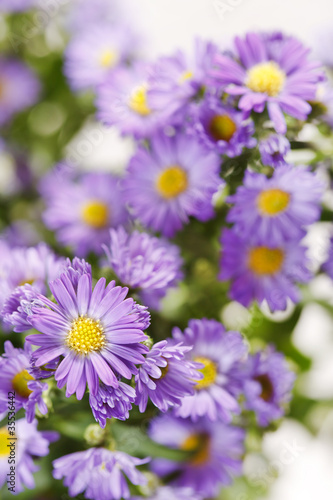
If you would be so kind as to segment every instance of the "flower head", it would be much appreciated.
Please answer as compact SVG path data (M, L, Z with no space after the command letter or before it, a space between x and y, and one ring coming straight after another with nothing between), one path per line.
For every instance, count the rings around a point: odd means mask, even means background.
M134 388L123 382L119 381L119 384L117 388L106 386L101 382L96 395L90 394L89 401L93 415L102 428L105 428L106 420L112 418L116 418L121 420L125 420L129 418L129 413L136 398L136 393Z
M286 165L287 163L285 157L290 150L290 144L288 140L285 136L275 134L271 134L268 138L261 140L259 144L259 148L261 159L263 164L275 168Z

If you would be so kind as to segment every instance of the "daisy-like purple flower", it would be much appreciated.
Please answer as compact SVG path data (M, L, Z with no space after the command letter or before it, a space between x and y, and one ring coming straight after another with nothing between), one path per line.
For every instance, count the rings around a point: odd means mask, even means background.
M201 495L205 498L217 496L220 486L230 485L232 476L240 475L242 468L241 456L244 450L244 443L245 430L217 421L213 423L203 417L195 423L190 420L178 418L167 414L156 418L151 423L149 434L152 439L168 447L187 451L193 453L187 461L178 463L163 459L155 459L151 465L154 472L161 476L168 475L178 471L178 477L171 483L183 487L191 487L196 493Z
M46 204L46 210L44 214L44 222L48 228L54 230L60 243L64 245L70 245L79 257L84 257L91 251L99 254L103 253L102 244L107 243L109 239L109 229L127 222L128 215L126 211L120 186L120 179L108 173L85 173L77 175L70 170L67 176L61 177L54 172L45 179L41 186L41 192Z
M152 136L150 151L141 146L130 162L124 182L125 197L132 208L134 215L146 226L160 232L167 237L172 237L189 219L192 215L203 222L214 216L212 198L219 188L221 181L218 175L219 167L219 160L218 156L199 143L195 138L185 134L179 133L171 137L159 133Z
M4 413L8 410L8 395L10 391L15 391L15 411L19 411L21 408L25 408L27 422L31 423L35 416L35 411L36 403L41 414L45 415L48 410L42 396L43 391L48 390L48 385L35 380L30 373L30 361L32 353L31 347L26 342L23 349L15 348L10 341L6 341L4 346L5 348L5 353L1 359L1 373L0 396L0 415Z
M136 398L136 393L134 388L123 382L119 381L119 384L117 388L105 386L105 385L101 383L95 396L90 393L89 400L93 415L102 428L105 428L106 422L107 419L114 418L121 420L125 420L129 418L129 413Z
M140 307L130 298L125 299L129 289L116 286L114 280L107 285L104 278L100 279L92 290L91 275L84 274L79 278L76 291L68 273L64 273L60 277L49 284L56 303L41 295L37 298L45 307L38 306L32 307L31 323L41 334L27 336L27 341L40 347L34 352L35 366L39 367L60 357L61 361L55 372L55 378L60 388L66 385L66 393L67 397L75 393L78 399L82 399L87 383L91 394L96 397L99 390L99 378L106 386L119 387L118 375L129 379L138 371L135 365L144 362L143 354L148 350L142 343L146 338L143 330L148 326L144 308Z
M295 373L290 370L283 354L275 351L273 347L269 346L266 350L249 357L247 369L247 377L244 384L244 394L246 399L245 406L247 409L254 410L260 426L266 426L272 421L282 417L285 412L285 405L290 401L292 388L295 380Z
M306 168L287 165L275 170L272 177L268 179L265 175L248 171L245 174L243 185L238 188L236 194L226 199L235 205L230 209L226 220L235 224L234 231L244 238L249 237L255 233L260 238L277 245L281 242L300 239L305 235L305 227L317 221L320 216L320 201L324 190L324 186L317 176Z
M263 164L275 168L286 165L287 163L285 157L290 150L290 144L288 140L285 136L275 134L271 134L268 138L261 140L259 144L259 148L261 159Z
M215 59L216 68L211 73L224 88L224 91L231 95L241 96L238 107L248 113L252 110L259 113L264 111L266 104L269 116L273 123L276 131L280 134L286 133L286 123L282 112L304 121L312 109L308 101L314 99L318 82L323 79L323 73L320 69L320 63L312 61L308 57L309 51L296 39L292 37L270 37L260 34L248 33L244 40L236 36L235 45L237 60L225 55L217 55Z
M40 89L40 85L39 81L31 69L26 66L23 62L11 59L6 59L0 58L0 126L9 121L13 115L31 106L36 103Z
M140 459L130 456L125 453L119 451L113 452L103 448L91 448L87 450L67 455L58 459L53 462L54 470L53 474L56 479L60 479L64 478L64 485L68 487L70 496L75 497L81 493L85 492L85 498L93 500L118 500L130 498L130 492L125 475L133 485L142 485L146 484L147 480L143 474L136 469L136 466L147 463L150 459Z
M59 435L56 432L46 431L41 432L37 430L37 422L35 419L32 423L28 423L25 419L18 419L15 425L15 433L16 441L13 441L13 437L9 434L7 426L0 428L0 488L6 483L7 488L14 494L22 492L26 486L29 489L34 489L35 485L33 474L40 469L34 462L34 458L39 457L47 456L49 452L49 444L57 440ZM15 475L11 477L7 475L10 473L8 462L9 456L11 450L7 443L13 443L16 450Z
M144 497L148 500L201 500L202 498L201 496L197 495L195 491L191 488L183 487L183 488L167 486L162 486L157 488L155 492L148 497ZM142 500L142 496L140 497L133 497L133 500Z
M180 407L175 410L175 414L183 418L189 417L195 421L204 416L213 421L220 419L226 422L230 422L232 415L241 412L236 398L240 394L242 387L242 366L247 354L247 348L241 334L237 332L227 332L221 323L214 320L203 319L191 320L184 333L177 327L173 329L173 339L193 348L186 356L200 366L198 370L202 377L195 385L195 393L182 399Z
M146 356L145 362L141 365L135 378L136 383L137 395L136 403L139 407L142 414L146 409L149 398L157 408L165 412L171 407L180 405L183 398L194 394L194 387L201 376L196 370L200 365L187 360L185 356L191 350L192 346L183 346L180 342L176 345L164 340L154 345Z
M108 264L112 269L123 284L139 292L142 302L150 308L158 309L160 301L165 295L168 289L175 286L182 277L181 267L183 262L181 257L179 248L165 240L151 236L146 233L140 233L136 231L129 235L122 226L115 230L110 230L111 241L109 246L104 246Z
M299 292L295 284L308 282L311 278L311 273L308 268L308 260L305 254L306 248L297 241L282 242L278 245L274 245L269 240L261 238L253 239L243 239L232 230L224 229L221 239L222 247L221 269L219 277L222 281L231 280L231 286L229 294L230 298L239 302L246 307L250 305L252 301L256 300L261 304L265 299L272 311L285 310L287 306L287 299L297 303L300 297Z
M112 74L113 70L126 61L130 56L136 44L129 30L123 27L119 28L113 27L111 29L109 24L104 24L101 22L97 25L90 25L89 29L80 31L71 41L66 49L64 71L68 79L71 86L74 90L94 89L99 84L103 83L108 74Z
M224 154L230 157L235 157L242 153L243 148L252 148L256 146L257 140L252 137L255 131L253 122L249 119L245 119L244 114L222 104L220 100L211 96L202 101L199 105L194 105L189 115L190 121L188 128L190 133L193 133L209 148L220 154Z

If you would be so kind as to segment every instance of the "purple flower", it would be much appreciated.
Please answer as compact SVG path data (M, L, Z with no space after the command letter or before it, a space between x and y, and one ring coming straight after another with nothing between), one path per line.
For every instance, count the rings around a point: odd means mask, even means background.
M116 286L114 280L105 288L106 281L101 277L92 291L91 276L84 273L78 280L77 291L73 286L69 274L63 273L60 278L50 282L50 289L57 303L52 302L44 296L37 297L45 307L35 306L32 311L31 322L35 329L44 334L29 335L26 340L41 347L34 352L35 365L39 367L56 359L61 355L62 359L54 374L60 388L67 384L66 397L76 393L78 400L83 398L87 382L91 395L96 396L99 389L99 378L106 386L119 387L118 375L130 379L137 371L135 364L141 364L144 360L142 354L148 350L141 342L146 339L143 329L146 325L146 319L132 298L125 299L129 289Z
M202 101L199 105L193 105L190 114L189 132L194 134L210 149L220 154L224 154L231 158L241 154L244 147L249 148L255 147L257 142L253 135L255 130L252 120L245 119L244 114L222 104L219 99L210 96Z
M286 165L275 170L271 178L267 179L265 175L246 171L243 183L237 190L236 194L228 198L228 201L234 204L227 216L227 221L235 224L234 231L243 238L251 237L254 233L260 238L277 245L284 241L301 239L305 233L305 227L317 221L320 216L320 201L324 190L324 186L317 176L306 168Z
M32 8L36 5L36 0L0 0L0 11L3 12L9 13L11 12L15 12L26 11Z
M286 165L285 157L290 150L290 144L288 140L285 136L275 134L271 134L268 138L261 140L259 144L259 148L261 159L263 164L275 168Z
M266 426L272 421L282 417L285 411L284 407L291 398L291 392L295 379L295 373L289 369L283 354L275 351L273 347L269 346L266 350L249 357L247 369L247 378L244 385L244 392L246 400L245 408L255 411L260 426Z
M26 66L22 61L0 59L0 126L9 121L13 115L36 103L40 88L39 82L32 70ZM12 0L10 0L10 4L12 5Z
M292 37L271 37L254 33L248 33L244 40L236 36L235 43L237 61L225 55L217 55L215 61L217 68L211 72L229 95L240 95L239 108L249 113L253 110L259 113L263 113L266 103L269 116L273 123L276 131L283 135L286 131L286 123L282 112L304 121L311 110L311 106L307 101L315 99L317 83L323 78L323 73L319 68L321 64L309 60L308 51L298 40Z
M144 497L148 500L201 500L202 497L197 495L191 488L180 488L168 486L162 486L157 488L157 489L153 494L148 497ZM132 500L142 500L142 496L138 497L133 497Z
M186 359L185 354L192 349L190 346L184 346L180 343L173 345L166 340L164 340L154 345L150 351L146 356L145 362L141 365L135 378L137 390L137 396L136 403L139 407L141 413L145 412L149 398L161 411L165 412L171 407L180 405L182 400L186 396L193 395L195 386L200 376L196 370L199 365Z
M142 302L150 308L158 309L160 300L164 297L168 289L175 286L182 277L181 267L183 262L181 257L179 248L165 240L154 237L146 233L140 233L135 230L132 234L128 235L122 226L115 230L110 230L111 242L109 246L104 246L109 265L123 284L139 291Z
M103 448L91 448L87 450L67 455L58 459L53 462L54 470L53 474L56 479L64 478L64 485L69 488L69 496L74 497L85 491L85 498L96 500L118 500L130 498L130 494L125 475L133 485L144 485L147 481L144 475L136 469L136 466L147 463L148 459L140 459L130 456L125 453L119 451L113 452Z
M229 294L230 298L239 302L246 307L250 305L252 301L256 300L261 304L265 299L272 311L287 309L287 298L295 302L299 302L299 292L294 283L299 282L308 282L312 276L307 266L308 260L305 254L306 248L296 241L282 242L278 245L273 245L269 240L261 238L243 239L230 229L224 229L221 239L222 247L221 269L219 277L222 281L231 279L232 283Z
M42 457L48 455L49 451L49 444L59 438L57 432L45 431L41 432L37 430L37 422L35 419L32 423L28 423L25 419L18 419L15 425L16 448L15 479L14 484L9 484L10 479L7 475L9 471L8 461L10 448L7 445L12 437L9 434L7 426L0 428L0 489L6 482L8 487L14 488L10 491L15 494L22 492L25 486L29 489L34 489L35 485L33 474L40 469L32 460L36 457Z
M110 30L110 25L102 21L97 25L90 25L89 29L80 31L71 41L66 49L64 71L68 79L71 86L74 90L81 90L93 88L104 82L108 74L113 74L113 70L128 59L135 45L133 37L128 29L112 27Z
M36 403L41 414L45 415L48 410L42 396L43 391L49 389L47 384L36 381L30 373L30 360L32 353L31 347L26 342L23 349L15 348L10 341L6 341L4 345L5 349L5 354L0 358L1 368L0 399L0 415L4 413L8 410L8 395L10 391L15 391L15 411L19 411L21 408L25 408L27 422L31 423L35 417L35 409Z
M218 421L213 423L203 417L195 423L187 419L181 419L167 414L156 418L152 421L149 433L152 439L171 448L181 449L193 453L186 462L174 462L164 459L157 459L152 462L152 468L155 473L162 476L178 472L178 476L172 483L177 486L192 487L196 493L205 497L215 497L218 493L220 486L225 486L231 484L231 477L240 475L242 467L241 457L244 451L243 443L245 434L244 430L236 427L224 424Z
M199 143L196 139L185 134L177 134L170 138L160 132L152 137L150 151L143 147L139 148L137 152L130 162L124 182L125 196L132 208L135 216L146 226L169 237L173 236L189 219L192 215L203 222L214 216L212 197L217 191L221 183L218 175L219 165L218 156Z
M44 221L48 228L56 231L56 235L60 243L64 245L70 245L78 256L85 256L91 251L101 255L103 250L101 245L109 240L109 228L126 223L127 219L127 214L124 204L122 193L119 185L120 179L108 173L84 173L76 176L72 171L66 176L57 176L54 171L41 185L41 191L46 204L46 210L44 214Z
M116 418L121 420L125 420L129 418L129 412L132 408L132 403L134 403L136 396L135 389L128 385L120 381L117 388L104 386L106 385L102 384L101 383L95 396L90 393L89 400L93 415L102 428L105 428L106 420L112 418Z
M195 421L204 416L213 421L220 419L230 423L232 414L239 413L240 409L236 397L240 394L242 387L242 364L247 354L247 348L240 333L236 332L226 332L222 324L214 320L203 319L191 320L184 333L177 327L173 329L173 337L176 342L181 342L185 345L194 347L186 356L199 365L199 371L202 375L202 379L195 384L195 393L182 399L180 407L175 410L176 415L184 418L189 417Z
M329 245L327 258L325 262L322 267L324 272L333 279L333 237L331 237L330 240Z

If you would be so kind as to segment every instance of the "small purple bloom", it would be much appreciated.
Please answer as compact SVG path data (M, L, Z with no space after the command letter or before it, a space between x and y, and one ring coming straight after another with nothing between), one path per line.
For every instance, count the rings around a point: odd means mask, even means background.
M142 302L150 308L158 309L160 301L165 295L168 289L175 286L182 277L181 267L183 262L180 256L180 251L178 247L165 240L135 231L131 234L127 234L123 227L119 227L118 230L110 230L111 242L109 246L104 246L108 264L112 269L123 284L139 292Z
M234 231L243 238L251 237L255 232L256 236L276 245L284 241L301 239L305 233L305 227L319 220L321 210L320 201L325 187L316 174L311 172L308 168L286 165L276 169L270 179L263 174L246 171L243 183L237 190L236 194L226 200L234 204L227 215L227 221L234 223Z
M144 485L147 481L144 475L136 469L136 466L147 463L150 459L140 459L130 456L125 453L119 451L113 452L103 448L91 448L87 450L67 455L53 461L54 470L53 474L56 479L60 479L64 478L64 485L68 487L70 496L75 497L81 493L85 492L85 498L93 500L118 500L130 498L130 492L125 475L133 485Z
M224 229L221 239L222 247L221 269L219 277L222 281L227 280L232 280L229 295L231 299L236 300L246 307L250 305L252 301L256 300L261 304L265 299L272 311L286 310L288 298L297 303L300 297L295 282L308 282L311 278L311 273L308 268L308 260L305 253L307 249L297 241L282 242L278 245L273 245L269 240L262 238L243 239L230 229Z
M154 345L150 351L146 356L145 362L141 365L135 378L137 390L137 396L136 403L139 407L141 413L145 412L149 398L162 412L165 412L171 407L180 405L183 398L194 394L194 388L200 376L196 370L199 365L186 359L185 354L191 350L191 346L184 346L180 343L176 344L172 344L166 340L164 340Z
M129 418L129 412L132 408L132 403L134 403L136 396L135 389L127 384L119 381L119 385L117 388L105 386L104 384L100 384L99 388L95 396L90 393L89 401L94 417L101 427L105 429L106 420L112 418L116 418L121 420L125 420Z
M214 213L212 198L222 183L218 175L219 169L219 157L214 153L209 151L194 138L186 134L179 133L171 137L159 133L152 137L150 151L141 146L130 162L124 182L125 196L133 210L135 216L147 227L160 232L167 237L171 237L189 221L189 216L193 216L203 222L213 217Z
M266 426L272 421L282 417L285 412L284 406L291 400L291 392L295 379L295 373L289 369L285 358L283 354L275 351L273 347L268 347L266 350L249 357L247 369L247 378L244 384L244 392L246 400L245 407L255 411L260 426Z
M275 168L286 165L287 163L285 157L290 150L290 144L288 140L285 136L275 134L271 134L268 138L261 140L259 144L259 148L261 159L263 164Z
M218 421L212 423L208 419L202 418L195 423L187 419L183 419L168 414L155 418L151 423L149 434L152 439L168 447L192 452L191 458L184 462L174 462L164 459L155 459L151 465L154 472L161 476L167 475L178 472L178 477L171 482L177 486L193 488L196 493L206 497L214 497L218 494L219 488L230 484L233 477L241 474L242 466L241 458L244 451L244 441L245 433L243 429L222 423Z

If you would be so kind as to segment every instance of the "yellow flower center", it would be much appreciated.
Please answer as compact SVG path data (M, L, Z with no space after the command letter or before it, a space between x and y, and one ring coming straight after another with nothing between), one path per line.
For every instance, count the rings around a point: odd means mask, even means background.
M208 130L211 137L216 141L222 140L228 142L230 141L237 129L235 122L227 115L215 115L212 119L209 125Z
M150 114L151 114L151 110L148 106L147 99L147 89L145 85L141 85L134 89L130 98L129 102L129 106L131 110L138 114L142 116L146 116Z
M208 461L210 457L210 450L211 440L209 435L204 433L198 434L193 434L187 437L181 446L181 449L185 451L189 451L193 452L193 456L189 460L192 466L198 466L202 465Z
M181 84L188 80L192 79L193 77L193 72L191 71L186 71L180 76L179 81L180 85Z
M280 249L277 248L273 249L263 246L255 247L251 249L249 254L248 265L251 270L256 274L261 275L272 275L276 273L281 269L284 259L284 252Z
M85 223L90 226L97 229L105 227L107 225L109 218L109 210L108 206L104 203L99 201L91 201L84 206L82 210L82 218Z
M197 382L195 388L198 390L206 388L210 386L215 382L217 375L217 366L213 361L208 358L202 357L195 357L193 361L204 364L204 368L197 370L203 374L203 378Z
M94 351L99 351L106 345L106 337L104 333L103 328L99 320L94 320L87 317L80 317L74 321L68 334L66 341L68 346L80 354L88 354Z
M288 207L290 200L290 195L287 193L279 189L270 189L260 193L257 198L257 205L262 215L267 216L274 216L284 211Z
M28 387L28 382L35 380L34 377L29 374L27 370L26 371L25 369L20 372L16 374L12 380L12 386L14 391L22 397L27 399L32 392Z
M266 62L257 64L248 70L248 74L246 83L247 87L256 92L265 93L273 97L279 94L282 89L285 82L286 75L274 61Z
M18 286L25 286L23 285L28 284L32 285L33 284L35 280L34 278L29 278L31 279L25 279L20 282Z
M158 177L156 186L159 193L162 197L166 199L170 199L174 198L178 196L187 189L188 183L187 172L186 174L185 170L178 166L171 166L163 171Z
M0 458L4 458L8 456L9 454L9 447L7 446L9 443L8 438L10 438L11 437L6 427L2 427L1 429L0 427Z
M104 50L99 59L100 65L104 68L110 68L114 66L117 63L118 57L117 53L114 51L109 49L105 49L107 50Z
M253 379L260 383L262 390L260 396L264 401L268 402L272 399L274 391L273 385L270 379L267 374L261 374Z

